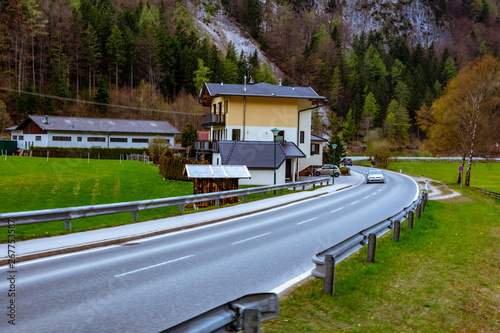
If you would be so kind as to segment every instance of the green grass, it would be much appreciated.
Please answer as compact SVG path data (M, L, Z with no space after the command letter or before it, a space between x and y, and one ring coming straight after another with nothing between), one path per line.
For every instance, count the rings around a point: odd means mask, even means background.
M86 159L50 159L38 158L10 157L0 162L0 196L2 204L0 208L0 213L23 211L92 205L188 195L193 193L193 185L189 182L163 180L156 167L135 161L123 161L105 160L91 160L88 164ZM82 219L72 220L72 232L132 223L132 213L123 213ZM64 228L64 221L58 221L26 225L19 225L16 229L17 239L24 239L68 233ZM178 214L178 206L159 209L140 211L138 215L140 221L148 220L153 218ZM6 233L1 232L0 241L5 242Z
M424 175L432 179L440 180L448 184L455 184L458 179L460 162L391 162L388 167L390 169L399 172L400 168L405 173L412 175L419 176ZM500 193L500 163L483 163L479 162L472 165L470 183L471 186L482 188L495 192ZM465 166L464 175L464 181L465 179L465 175L467 166Z
M500 202L465 188L460 197L445 201L429 201L421 219L415 221L414 229L408 230L405 222L402 226L400 242L393 242L391 232L377 242L376 263L366 263L366 247L348 259L340 262L336 267L335 296L331 297L322 293L322 280L313 278L295 288L280 301L280 316L264 323L262 332L500 332ZM415 174L425 174L437 180L453 183L455 166L452 171L439 163L400 163L396 164ZM458 190L460 186L452 185L453 189Z
M6 160L0 159L0 213L62 208L123 202L189 195L193 194L193 182L164 180L155 166L132 161L101 160L90 160L89 164L86 159L56 159L34 158L8 156ZM65 231L63 221L58 221L16 226L16 238L20 240L64 234L132 223L132 212L72 220L72 231ZM178 206L139 211L137 221L143 221L181 214ZM247 195L246 201L262 200L262 194ZM7 242L6 228L0 228L0 242ZM185 207L185 214L195 212L194 208ZM274 196L273 192L267 192L266 197ZM284 190L284 195L294 191ZM215 208L210 207L199 210Z

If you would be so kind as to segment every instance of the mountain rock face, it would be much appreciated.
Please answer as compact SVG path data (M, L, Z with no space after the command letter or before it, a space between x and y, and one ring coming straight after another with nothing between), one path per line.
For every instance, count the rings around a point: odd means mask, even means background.
M449 22L442 20L437 20L434 12L430 5L434 1L418 0L337 0L337 5L340 9L341 15L341 19L346 22L349 22L355 33L359 35L363 31L368 32L371 30L376 31L380 31L387 37L391 35L398 36L404 36L413 44L417 44L426 45L448 35Z

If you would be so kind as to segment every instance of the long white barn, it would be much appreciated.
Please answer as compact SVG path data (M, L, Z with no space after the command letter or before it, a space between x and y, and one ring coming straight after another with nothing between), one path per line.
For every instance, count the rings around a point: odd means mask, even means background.
M173 147L174 143L174 135L181 133L167 121L115 119L68 117L58 116L45 116L31 115L19 125L9 129L11 133L11 139L17 141L18 148L27 150L30 146L41 147L71 147L104 148L144 148L148 146L149 140L157 136L168 140Z

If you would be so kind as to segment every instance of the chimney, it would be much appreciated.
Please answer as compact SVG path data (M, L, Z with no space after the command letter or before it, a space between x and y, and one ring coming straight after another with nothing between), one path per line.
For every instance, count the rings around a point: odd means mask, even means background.
M244 91L246 91L246 81L247 77L245 75L244 77Z
M45 115L45 117L43 121L44 124L48 124L49 122L49 115Z
M277 85L282 86L282 81L283 80L279 79L279 84Z
M223 81L220 82L221 86L223 86Z

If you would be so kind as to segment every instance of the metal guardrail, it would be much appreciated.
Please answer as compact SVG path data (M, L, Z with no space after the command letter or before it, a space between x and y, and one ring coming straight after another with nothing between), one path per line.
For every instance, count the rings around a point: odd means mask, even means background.
M260 332L260 322L269 319L279 316L279 303L277 294L271 293L260 293L247 295L208 311L204 313L163 331L160 333L184 333L188 332L193 333L220 332L235 332L242 331L246 333Z
M334 291L334 286L335 264L339 262L368 244L369 246L367 260L373 262L375 253L375 249L376 239L390 230L394 228L394 240L399 241L400 227L403 221L408 217L408 228L412 228L415 211L418 219L424 210L428 197L428 192L421 192L414 202L395 215L364 230L333 246L313 256L312 260L316 265L311 274L318 278L324 279L324 292L333 295Z
M477 190L484 194L496 199L500 199L500 193L494 192L484 189L476 187L471 186L469 187Z
M130 212L134 213L132 217L133 221L137 220L138 211L179 205L180 212L184 212L184 206L188 204L214 200L218 207L220 199L231 197L241 196L244 202L247 195L259 193L263 193L263 197L266 197L266 192L280 190L282 194L283 189L292 188L294 191L301 186L304 191L306 186L320 184L320 186L329 184L331 177L326 177L313 180L243 189L185 196L119 203L51 209L32 211L5 213L0 214L0 227L7 227L9 221L15 221L17 225L39 223L53 221L65 221L65 230L71 230L71 219Z

